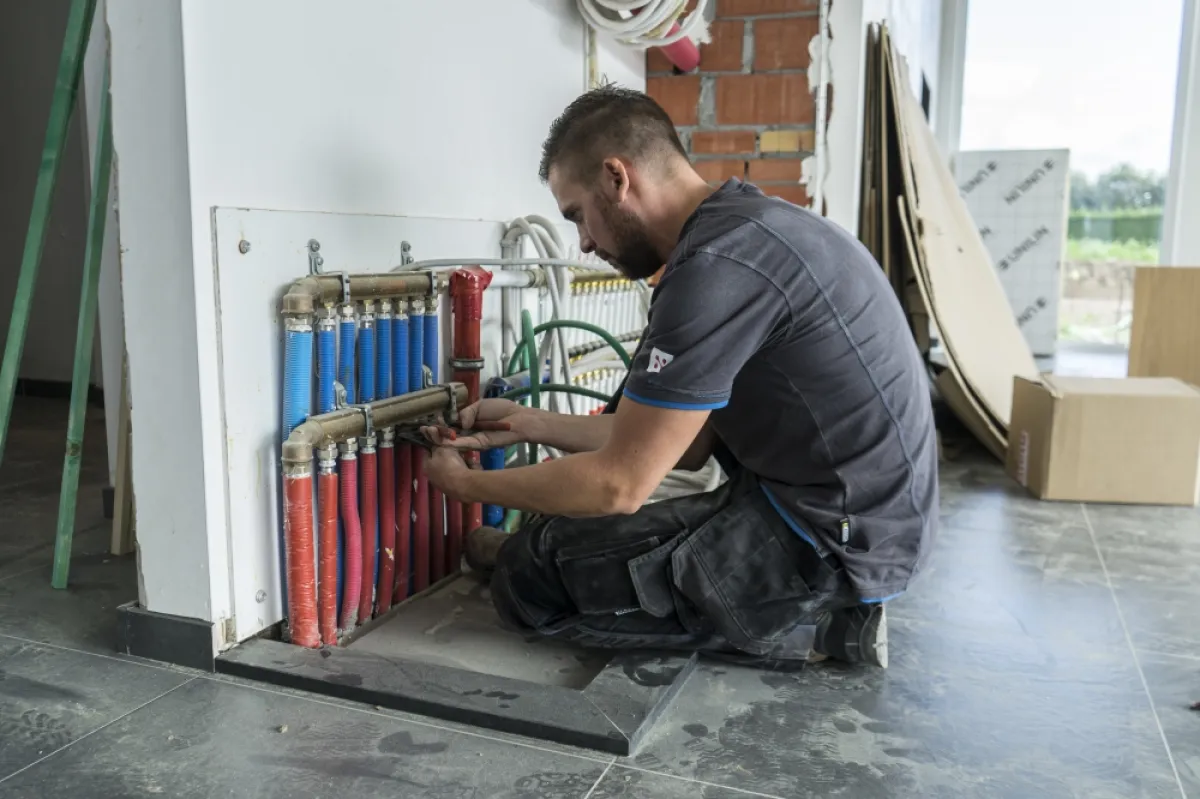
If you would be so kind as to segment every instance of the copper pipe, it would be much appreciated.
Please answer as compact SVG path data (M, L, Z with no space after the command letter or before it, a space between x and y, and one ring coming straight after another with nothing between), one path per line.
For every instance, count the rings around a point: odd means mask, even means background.
M387 297L415 295L429 295L431 291L440 293L444 286L443 281L435 273L394 273L351 275L346 278L350 301ZM286 315L298 315L311 314L325 304L340 303L345 299L344 294L343 279L341 275L311 275L294 282L282 298L281 312Z
M312 417L294 429L282 446L282 459L285 464L306 464L312 461L314 448L330 442L339 442L364 435L366 431L364 414L359 408L345 408ZM442 412L447 406L451 388L458 407L465 407L468 396L466 386L461 383L451 383L376 401L370 404L373 424L377 429L410 422Z

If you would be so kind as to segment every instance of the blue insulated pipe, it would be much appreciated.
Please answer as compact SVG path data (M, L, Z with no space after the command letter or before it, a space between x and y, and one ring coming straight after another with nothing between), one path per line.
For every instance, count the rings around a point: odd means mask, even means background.
M430 368L432 376L432 382L436 384L439 379L439 324L437 304L437 298L428 298L427 307L423 320L423 333L424 337L423 356L424 365Z
M339 381L346 391L346 402L352 404L358 402L355 381L355 363L356 325L354 304L348 304L341 306L341 314L339 348Z
M402 299L397 301L392 325L393 341L392 349L393 361L393 390L395 395L407 393L411 390L409 384L409 319L407 313L407 302Z
M378 398L383 399L394 395L392 368L392 306L390 301L385 299L380 303L380 309L376 322L376 337L377 363L376 386Z
M333 385L337 377L336 370L336 320L332 314L320 317L317 323L317 351L318 413L324 414L336 409Z
M481 464L483 469L488 470L504 469L506 452L504 447L498 447L485 450L481 453ZM482 506L483 518L483 524L490 527L498 528L502 525L505 511L502 506L486 504ZM497 397L511 387L502 379L493 378L488 383L484 391L484 398Z
M376 363L375 349L376 341L374 309L374 301L366 301L363 306L363 311L359 320L358 346L359 360L359 401L363 403L372 402L377 399L375 375Z
M409 391L421 390L424 386L423 381L424 333L424 316L425 304L423 298L416 298L411 301L409 332Z
M305 422L311 412L313 365L313 337L311 317L288 317L285 324L285 355L283 395L283 439L287 438L294 429Z
M481 464L484 470L499 470L504 468L505 454L505 449L498 447L481 451ZM483 507L483 523L490 527L499 528L502 523L505 511L501 506L486 504Z

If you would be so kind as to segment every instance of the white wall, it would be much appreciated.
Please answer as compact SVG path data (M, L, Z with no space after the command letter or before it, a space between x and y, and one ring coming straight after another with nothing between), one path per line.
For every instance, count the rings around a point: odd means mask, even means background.
M120 79L114 74L120 182L126 320L131 374L153 346L173 349L156 384L133 378L134 444L138 524L148 608L215 620L248 611L230 600L229 563L247 530L229 530L222 458L225 433L220 411L212 209L216 206L502 220L529 213L556 214L551 196L536 178L541 144L550 121L585 87L585 31L572 0L468 0L448 5L367 0L350 5L311 0L110 0L114 58L125 59ZM150 243L154 220L167 215L176 226L185 213L187 236L174 228L165 278L187 308L158 304L150 311L133 307L150 292L134 288L133 242ZM602 42L599 71L638 88L644 80L641 56ZM167 491L145 469L172 469L176 455L156 444L169 439L182 444L190 470L186 480ZM146 167L156 158L167 179L127 175L127 157ZM160 407L162 396L195 387L194 399L180 408ZM202 581L208 588L208 605L177 596ZM187 524L173 531L175 508L185 506L195 514ZM135 130L162 114L171 130ZM147 539L187 539L150 552ZM187 571L186 580L151 584L150 575L168 579ZM170 436L156 437L148 431L173 424ZM159 28L157 41L148 40L150 17ZM296 274L305 271L304 255L297 253ZM181 550L204 557L181 560ZM182 54L168 52L182 39ZM153 74L136 78L134 68Z
M197 351L213 345L197 335L185 98L181 10L178 0L110 0L107 12L111 49L113 129L118 181L122 276L133 428L132 471L135 493L142 604L154 611L211 620L228 614L228 575L221 565L227 548L223 539L211 537L205 504L205 472L200 424L202 399Z
M1185 0L1181 41L1172 147L1160 258L1161 264L1179 266L1200 266L1200 227L1195 223L1200 217L1200 4L1195 0Z
M0 106L5 112L5 126L0 142L0 276L0 348L7 336L8 320L14 297L64 36L70 0L41 0L35 3L5 3L0 11ZM86 161L80 121L82 105L78 103L63 152L19 375L27 379L70 382L72 376L78 307L87 222Z
M826 134L827 144L823 191L826 215L850 231L857 233L863 129L864 73L867 27L874 22L887 21L894 45L907 60L914 93L919 99L923 75L932 92L931 119L936 101L941 49L942 0L834 0L830 14L830 82L834 90L833 109Z

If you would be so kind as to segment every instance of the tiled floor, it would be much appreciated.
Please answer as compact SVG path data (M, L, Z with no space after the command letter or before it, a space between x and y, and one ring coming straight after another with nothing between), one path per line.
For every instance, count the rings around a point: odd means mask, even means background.
M730 799L737 797L1200 797L1200 714L1187 708L1200 694L1200 512L1189 509L1127 508L1040 503L1024 495L986 456L968 455L943 467L943 529L926 575L910 594L890 605L891 667L885 671L831 666L787 676L708 663L697 672L633 758L618 759L123 658L112 654L114 606L137 595L133 562L102 555L108 532L99 515L98 490L104 476L100 426L91 428L77 552L69 592L49 589L49 569L65 405L24 403L14 421L19 426L0 479L0 797L467 797L640 797Z

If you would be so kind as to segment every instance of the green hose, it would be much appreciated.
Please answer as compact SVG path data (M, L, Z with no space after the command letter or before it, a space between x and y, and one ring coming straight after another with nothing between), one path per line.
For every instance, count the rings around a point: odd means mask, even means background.
M572 394L598 400L606 403L611 401L611 396L584 387L560 384L542 384L535 389L540 393L559 393ZM533 393L532 386L524 386L509 391L499 396L503 399L507 399L515 401Z
M609 346L614 349L628 370L631 364L631 357L616 337L604 329L586 322L571 320L552 320L533 327L533 335L541 334L553 329L576 329L591 333L599 337ZM526 351L526 347L519 347L511 358L505 375L513 374L521 369L521 357ZM528 362L531 364L537 361L537 352L535 348ZM522 323L528 311L522 311ZM530 368L532 381L532 366Z
M527 393L529 397L531 407L540 409L540 365L538 357L537 343L531 313L527 310L522 310L521 318L524 348L528 355L530 367L530 380ZM529 441L528 446L527 464L532 465L537 462L538 445ZM539 374L535 378L533 374L535 363Z
M521 524L522 515L520 511L515 509L508 509L505 514L502 524L502 530L507 533L513 533Z

